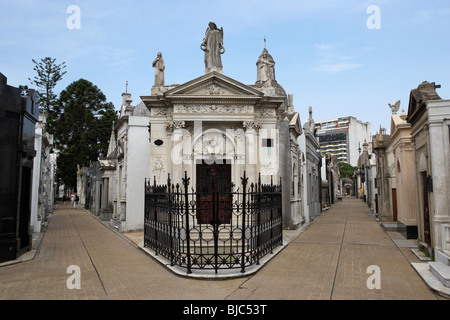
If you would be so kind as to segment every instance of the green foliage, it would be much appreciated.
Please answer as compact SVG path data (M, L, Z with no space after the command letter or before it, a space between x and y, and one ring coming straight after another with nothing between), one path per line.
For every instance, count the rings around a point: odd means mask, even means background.
M51 111L57 100L57 95L53 91L57 83L61 80L63 75L66 74L66 71L61 71L66 67L65 62L58 64L55 63L56 59L48 57L45 57L39 62L33 59L32 60L35 65L33 69L38 74L33 79L29 78L32 84L37 86L41 90L38 90L39 102L40 106L47 112Z
M339 169L340 175L342 179L347 178L352 178L354 173L357 169L357 167L354 167L347 163L343 162L339 162L338 167L339 165Z
M64 182L67 187L76 187L76 175L77 165L81 166L89 166L90 161L96 161L100 152L106 154L113 121L117 122L117 114L111 102L106 102L106 98L99 88L83 78L70 84L66 89L62 91L53 111L49 113L48 124L50 133L54 134L54 140L55 148L60 152L57 164L57 176Z

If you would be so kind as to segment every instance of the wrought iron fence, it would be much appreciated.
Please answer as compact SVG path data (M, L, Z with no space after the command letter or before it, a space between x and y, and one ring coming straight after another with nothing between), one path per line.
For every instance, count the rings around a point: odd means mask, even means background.
M206 190L189 188L190 180L185 171L185 176L182 180L183 186L171 184L170 174L166 185L157 185L155 180L152 185L149 180L145 182L145 215L144 246L149 248L168 259L172 266L177 265L186 268L189 274L195 269L213 269L217 274L219 269L227 269L240 268L243 273L248 266L259 264L261 258L270 253L278 246L282 245L281 185L267 184L261 184L260 176L258 182L249 184L245 172L239 187L232 185L230 190L220 190L214 180L214 175L211 179L211 187Z

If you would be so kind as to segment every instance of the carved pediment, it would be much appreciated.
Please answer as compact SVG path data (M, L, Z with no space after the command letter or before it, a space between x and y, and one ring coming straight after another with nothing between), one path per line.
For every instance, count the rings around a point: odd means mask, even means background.
M193 117L198 113L229 114L234 115L238 117L243 114L249 115L254 113L257 106L261 111L265 108L263 116L273 113L271 109L277 108L285 102L285 97L273 96L267 96L264 92L219 73L213 71L180 85L173 86L168 90L156 95L148 96L141 96L142 100L153 115L165 115L169 112L188 114Z
M241 83L222 74L214 72L210 72L210 73L190 81L168 91L164 94L166 98L188 97L203 97L207 98L216 97L235 97L256 98L260 98L265 94L247 85Z
M287 116L289 121L289 127L294 130L299 135L301 135L303 131L302 132L302 127L300 121L300 117L298 113L299 112L295 112L291 114L290 114Z
M425 110L426 103L431 100L441 100L440 96L436 93L436 88L440 88L440 86L430 82L424 81L415 89L411 90L410 95L408 110L407 121L411 123L415 122Z
M210 95L218 96L216 95L223 96L228 96L239 95L243 93L231 87L217 81L212 80L210 81L185 91L182 93L187 95L202 96L212 96Z

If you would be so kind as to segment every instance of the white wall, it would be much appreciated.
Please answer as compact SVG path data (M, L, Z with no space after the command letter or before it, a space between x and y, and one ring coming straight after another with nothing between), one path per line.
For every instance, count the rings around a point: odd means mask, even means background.
M362 152L364 140L368 142L372 141L371 134L371 130L370 123L366 122L364 123L356 118L350 117L350 122L348 132L348 141L349 163L353 166L357 166L358 162L359 154L358 148L360 147Z
M135 230L142 230L144 227L144 180L150 176L150 170L149 166L150 160L150 146L148 130L149 118L145 116L130 116L128 124L128 137L127 142L128 146L127 162L126 197L127 201L126 208L126 222L123 226L123 232Z
M33 230L33 232L41 232L41 222L42 221L38 220L39 208L38 201L39 203L39 191L41 171L42 149L42 132L43 134L42 126L40 122L36 124L35 135L34 148L35 146L36 155L33 161L33 171L32 184L31 207L31 211L30 226Z

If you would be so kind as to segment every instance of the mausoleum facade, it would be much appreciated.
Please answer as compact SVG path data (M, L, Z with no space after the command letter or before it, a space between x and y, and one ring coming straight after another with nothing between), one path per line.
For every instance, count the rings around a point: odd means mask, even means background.
M155 82L150 95L140 97L150 113L150 162L149 175L145 185L144 247L152 249L158 255L170 260L170 265L184 267L189 274L194 269L227 269L240 268L243 273L283 244L282 229L295 229L305 221L302 200L303 193L301 155L298 139L302 132L299 115L294 109L292 95L288 95L275 78L275 61L265 47L256 62L256 80L254 84L245 84L224 74L221 56L225 51L223 40L223 29L210 22L200 47L204 52L205 74L179 85L166 85L164 74L165 66L162 53L158 53L153 65L155 69Z
M205 168L213 164L224 168L227 185L238 184L245 171L249 181L256 183L260 177L262 183L281 182L283 186L283 218L285 228L294 228L303 223L304 217L301 201L301 151L296 139L302 134L299 114L294 110L292 101L275 79L275 62L265 47L257 62L256 83L251 85L244 84L223 74L221 61L215 68L210 64L218 59L205 57L205 74L180 85L166 85L160 81L155 83L149 96L140 96L150 113L150 179L158 184L165 184L169 175L172 182L181 184L185 171L191 180L191 186L198 186ZM160 75L161 71L155 64L155 81L164 77ZM162 55L158 53L157 61L161 61Z

